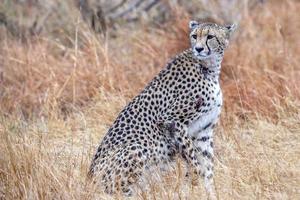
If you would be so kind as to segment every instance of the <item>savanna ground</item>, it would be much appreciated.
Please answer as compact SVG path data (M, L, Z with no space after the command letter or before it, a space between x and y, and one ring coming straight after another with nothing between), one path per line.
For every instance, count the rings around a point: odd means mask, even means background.
M0 27L0 199L109 199L114 198L103 193L85 178L93 154L99 142L120 110L153 78L173 55L188 47L188 21L195 16L188 10L178 5L171 5L172 17L160 25L144 20L108 29L105 38L91 29L82 21L81 16L71 1L62 2L55 13L46 17L44 29L38 35L26 34L26 25L31 23L32 6L16 1L2 1L0 10L13 20L24 23L14 27L4 21ZM239 27L225 56L222 67L221 81L225 100L220 122L215 134L215 184L219 199L300 199L300 29L300 2L289 0L261 1L253 7L246 6L251 1L235 1L239 6L232 5L234 15L228 18L239 23ZM140 192L131 199L205 199L205 193L202 185L192 186L184 182L181 167L179 166L160 182L150 183L148 192ZM219 4L206 1L215 15L209 16L217 21L224 23L222 16L226 15L226 9Z

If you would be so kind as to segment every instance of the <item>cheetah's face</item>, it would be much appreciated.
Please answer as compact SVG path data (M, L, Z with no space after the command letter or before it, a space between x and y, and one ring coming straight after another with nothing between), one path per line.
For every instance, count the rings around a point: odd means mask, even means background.
M211 23L203 23L201 24L195 21L191 21L189 25L190 27L190 35L191 47L195 56L199 59L202 60L212 57L217 56L223 56L224 51L228 45L230 37L232 33L235 29L237 25L233 24L228 26L223 26Z

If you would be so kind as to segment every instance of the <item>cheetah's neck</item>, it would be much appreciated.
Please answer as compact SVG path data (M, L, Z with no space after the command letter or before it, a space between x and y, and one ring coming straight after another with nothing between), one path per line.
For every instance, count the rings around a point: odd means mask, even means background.
M185 51L185 55L186 55L191 58L194 59L195 63L197 63L200 69L200 71L205 73L206 75L206 77L211 78L217 81L219 80L219 78L221 70L221 63L223 58L223 54L221 54L217 56L213 56L206 59L200 60L199 58L195 57L191 49L189 49Z
M206 76L218 81L220 76L221 68L222 56L218 56L220 57L211 57L204 60L200 60L200 66L198 66L202 69L200 69Z

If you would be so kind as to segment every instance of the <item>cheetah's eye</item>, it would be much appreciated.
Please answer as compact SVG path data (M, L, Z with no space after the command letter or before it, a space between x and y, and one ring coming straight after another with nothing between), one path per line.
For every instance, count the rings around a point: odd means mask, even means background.
M211 39L215 36L212 35L207 35L207 39Z
M197 39L197 35L195 34L193 34L192 37L193 39Z

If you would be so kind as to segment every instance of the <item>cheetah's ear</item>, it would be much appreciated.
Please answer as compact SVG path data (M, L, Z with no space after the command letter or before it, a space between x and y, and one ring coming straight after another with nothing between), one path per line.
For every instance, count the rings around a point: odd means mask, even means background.
M196 28L199 24L197 21L192 20L189 22L189 26L190 30L192 30Z
M226 31L227 29L227 34L228 38L230 38L232 34L236 29L237 28L237 24L233 23L235 24L225 25Z

